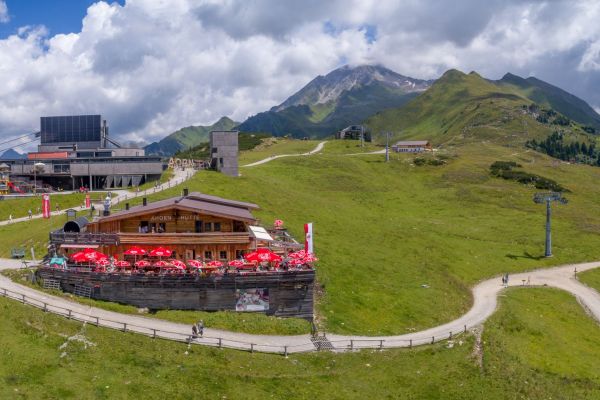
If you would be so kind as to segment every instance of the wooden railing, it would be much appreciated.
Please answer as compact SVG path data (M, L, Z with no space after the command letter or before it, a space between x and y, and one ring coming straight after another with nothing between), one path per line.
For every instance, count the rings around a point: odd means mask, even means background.
M50 232L50 242L53 244L87 244L110 245L117 245L120 243L118 234L106 233L67 233L60 231L53 232Z
M223 244L248 243L250 240L250 235L246 232L219 232L217 233L118 233L119 237L120 243L131 244L158 244L162 245L177 244Z

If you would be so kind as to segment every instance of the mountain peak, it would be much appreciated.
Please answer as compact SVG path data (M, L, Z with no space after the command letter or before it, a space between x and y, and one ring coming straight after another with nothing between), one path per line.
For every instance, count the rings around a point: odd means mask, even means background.
M319 75L299 91L278 106L273 107L271 111L281 111L292 106L307 105L312 106L325 104L336 101L346 92L370 85L377 84L389 89L400 91L404 93L420 92L425 90L431 85L431 81L415 79L401 75L380 65L359 65L355 66L345 65L330 72L324 76Z

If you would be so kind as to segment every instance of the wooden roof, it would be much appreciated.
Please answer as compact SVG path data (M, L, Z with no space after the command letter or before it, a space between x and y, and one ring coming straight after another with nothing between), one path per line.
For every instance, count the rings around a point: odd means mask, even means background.
M429 141L424 140L422 141L399 141L394 145L397 146L424 146L429 144Z
M192 192L187 196L181 196L153 202L147 204L146 206L140 205L132 207L128 210L119 211L114 213L109 216L99 218L96 222L100 223L130 218L136 216L149 214L172 209L188 211L251 222L256 220L250 210L260 209L256 204L237 201L204 194L196 192Z

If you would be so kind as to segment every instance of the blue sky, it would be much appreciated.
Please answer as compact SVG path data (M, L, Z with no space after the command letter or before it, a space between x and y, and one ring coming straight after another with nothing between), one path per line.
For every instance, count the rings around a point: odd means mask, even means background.
M82 21L86 13L87 8L97 1L91 0L5 0L8 10L10 20L6 23L0 25L0 38L5 38L10 35L16 34L19 28L25 26L37 26L44 25L49 31L50 35L65 33L80 32L82 25ZM125 0L113 1L123 5Z

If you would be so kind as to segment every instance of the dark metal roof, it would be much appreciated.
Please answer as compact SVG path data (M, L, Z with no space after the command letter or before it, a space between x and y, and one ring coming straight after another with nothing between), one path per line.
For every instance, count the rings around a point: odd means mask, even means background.
M203 194L197 192L193 192L188 195L161 200L149 203L145 206L141 205L132 207L128 210L116 212L109 216L99 218L98 222L103 222L122 219L138 215L143 215L161 210L172 209L178 209L212 215L227 217L248 221L256 221L250 210L260 208L255 204L236 201Z

